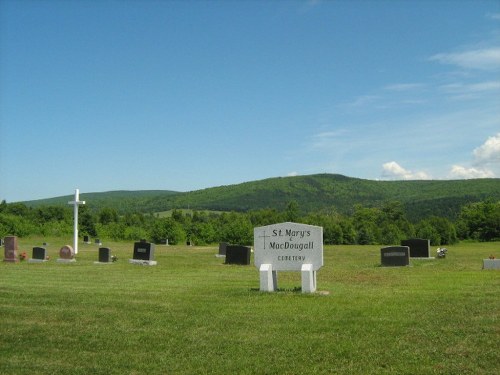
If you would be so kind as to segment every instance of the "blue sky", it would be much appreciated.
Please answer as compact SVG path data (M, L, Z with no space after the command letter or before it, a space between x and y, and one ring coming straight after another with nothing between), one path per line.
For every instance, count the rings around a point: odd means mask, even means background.
M23 1L1 0L0 11L0 198L10 202L73 194L75 187L84 192L152 189L186 191L281 176L335 173L366 179L452 179L500 176L500 1L158 1Z

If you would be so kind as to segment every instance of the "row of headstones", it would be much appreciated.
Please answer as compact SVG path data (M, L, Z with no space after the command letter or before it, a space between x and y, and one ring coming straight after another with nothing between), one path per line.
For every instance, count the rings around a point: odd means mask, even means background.
M133 259L130 260L131 263L138 263L143 264L156 265L154 258L154 245L143 240L134 244ZM5 245L3 262L19 262L18 251L18 242L16 236L8 236L1 242ZM65 245L60 249L58 262L75 262L75 250L69 245ZM33 247L32 252L32 257L27 261L32 262L44 262L49 260L46 248L42 247ZM100 247L98 255L98 263L109 263L117 259L111 255L111 250L106 247Z

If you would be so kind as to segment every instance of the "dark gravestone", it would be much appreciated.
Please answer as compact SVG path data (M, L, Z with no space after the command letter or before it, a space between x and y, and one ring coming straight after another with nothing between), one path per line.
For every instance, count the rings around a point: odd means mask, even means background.
M401 246L408 246L410 249L410 257L414 258L418 257L425 258L430 258L430 239L408 239L401 241Z
M155 247L153 243L150 243L145 241L142 241L134 243L134 247L133 258L135 260L154 261L154 251Z
M221 242L219 245L219 251L218 255L221 256L226 256L226 251L228 244L225 242Z
M225 264L231 264L250 265L250 255L251 251L250 247L243 246L237 245L226 245L226 253Z
M98 261L102 263L112 262L111 261L111 250L108 248L104 247L100 247L99 250L98 257Z
M101 239L95 239L95 244L100 245L102 244L100 240Z
M43 247L33 247L32 252L32 259L39 260L45 260L47 256L47 252L45 248Z
M381 249L381 262L382 266L409 266L410 250L408 246L391 246L387 247Z
M84 235L83 238L83 242L85 243L89 243L90 241L89 242L89 237L88 235Z

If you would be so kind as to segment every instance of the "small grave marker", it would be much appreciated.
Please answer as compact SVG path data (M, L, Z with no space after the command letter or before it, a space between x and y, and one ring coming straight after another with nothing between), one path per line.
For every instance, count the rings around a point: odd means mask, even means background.
M219 251L217 255L216 253L216 257L225 257L226 255L226 251L228 244L226 242L222 242L220 243L219 244Z
M277 271L301 271L302 293L312 293L316 291L316 273L323 265L323 227L287 222L254 228L254 243L255 265L259 270L260 276L260 290L271 292L277 290Z
M492 270L500 270L500 259L496 259L492 258L493 259L483 259L483 269Z
M65 245L60 249L59 253L59 257L56 262L65 263L69 263L76 262L74 249L69 245Z
M28 260L28 262L33 263L39 263L48 261L47 256L47 251L45 247L33 247L32 252L32 258Z

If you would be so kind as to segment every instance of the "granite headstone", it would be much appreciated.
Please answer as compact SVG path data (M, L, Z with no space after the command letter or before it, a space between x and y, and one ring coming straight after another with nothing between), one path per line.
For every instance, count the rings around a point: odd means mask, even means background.
M381 266L409 266L410 250L408 246L388 246L390 247L385 247L381 249Z
M45 247L33 247L32 252L32 259L34 260L41 261L45 261L47 257L47 251Z
M18 246L17 237L15 236L6 236L4 240L4 257L3 261L8 262L15 263L19 261L17 252L18 250Z
M8 236L6 237L5 238L5 242L4 257L3 261L6 262L15 263L20 261L17 257L17 237L15 236Z
M158 263L154 260L155 244L142 240L134 243L133 259L128 260L130 263L146 265L155 265Z
M401 240L401 246L408 246L410 250L410 257L415 258L431 258L430 239L424 239L412 238L414 239Z
M232 264L249 265L250 263L251 248L249 247L238 245L226 245L226 251L225 264Z

